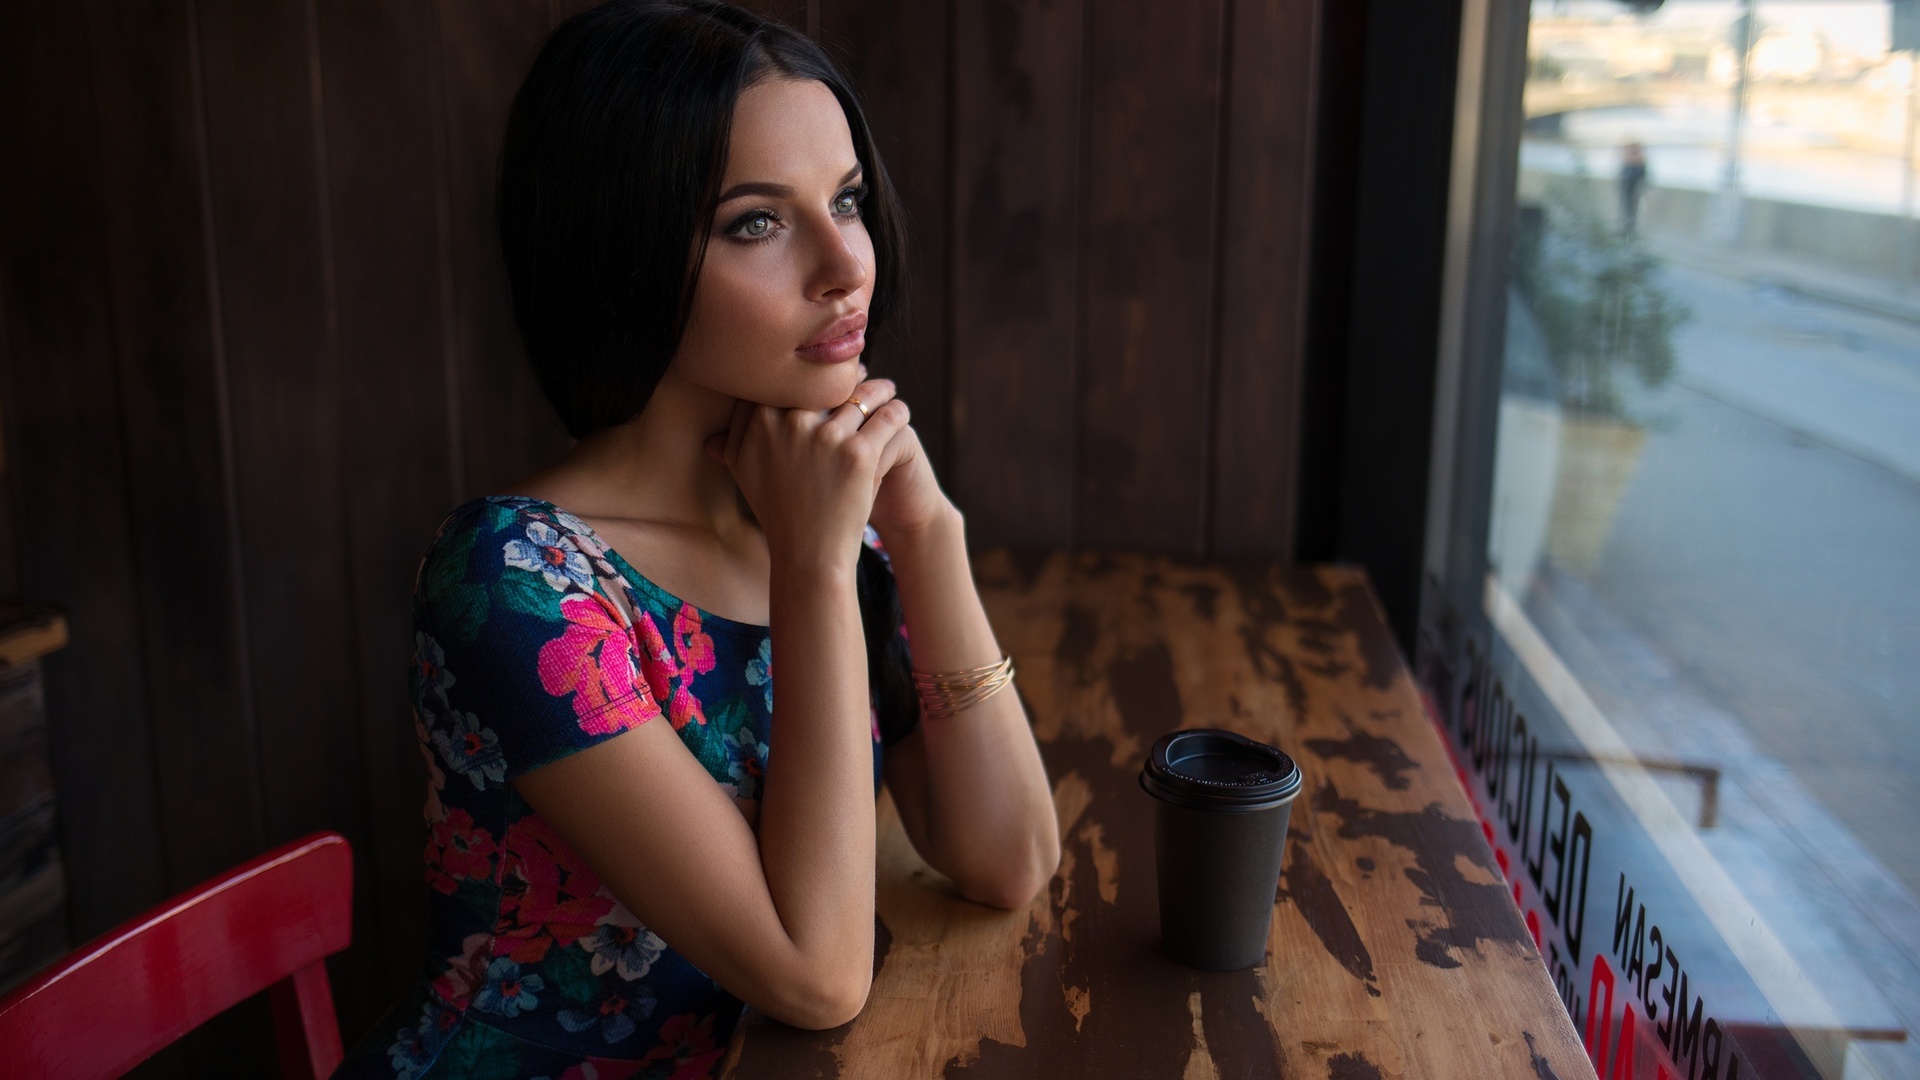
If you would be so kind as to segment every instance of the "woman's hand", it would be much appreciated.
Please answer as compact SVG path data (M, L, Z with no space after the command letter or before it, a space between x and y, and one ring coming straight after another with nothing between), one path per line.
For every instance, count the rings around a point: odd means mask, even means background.
M883 460L886 466L877 476L878 486L868 519L884 540L920 532L940 520L953 508L940 488L923 447L912 426L902 426L892 437ZM868 404L874 399L869 394L897 401L892 380L878 379L862 382L853 395Z
M911 432L907 405L893 397L892 384L882 379L865 382L855 391L868 413L850 403L825 413L806 409L780 409L743 401L737 403L723 446L718 436L708 442L708 452L726 464L767 537L769 549L776 561L797 560L812 563L851 562L857 552L863 528L875 510L876 491L904 454L918 454L918 440L899 441L898 435Z

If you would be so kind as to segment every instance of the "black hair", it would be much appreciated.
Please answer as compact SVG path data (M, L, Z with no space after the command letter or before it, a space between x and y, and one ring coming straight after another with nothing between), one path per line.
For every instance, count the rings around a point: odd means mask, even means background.
M725 168L735 104L741 91L770 75L821 82L834 94L844 113L869 191L860 211L876 251L869 325L876 328L901 304L904 280L904 217L851 84L820 46L789 26L717 0L615 0L567 19L547 38L512 104L500 158L497 215L514 316L538 383L569 433L577 439L626 422L641 411L683 337Z

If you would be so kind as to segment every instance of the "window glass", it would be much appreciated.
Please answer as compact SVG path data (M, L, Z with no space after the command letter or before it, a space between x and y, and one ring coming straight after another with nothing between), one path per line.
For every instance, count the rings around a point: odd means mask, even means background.
M1539 0L1530 6L1524 87L1518 161L1500 365L1484 579L1445 664L1422 662L1461 769L1601 1077L1920 1077L1920 534L1920 267L1916 266L1914 147L1920 14L1901 1Z

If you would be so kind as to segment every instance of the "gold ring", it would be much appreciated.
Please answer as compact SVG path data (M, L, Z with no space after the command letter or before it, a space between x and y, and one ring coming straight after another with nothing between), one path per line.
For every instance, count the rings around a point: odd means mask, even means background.
M850 397L847 403L855 406L861 413L864 419L871 417L871 410L862 402L856 397Z

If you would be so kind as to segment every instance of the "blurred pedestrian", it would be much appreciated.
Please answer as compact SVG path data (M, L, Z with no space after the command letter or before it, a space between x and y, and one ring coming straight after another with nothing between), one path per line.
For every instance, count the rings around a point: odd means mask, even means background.
M1647 177L1647 166L1643 145L1636 140L1625 144L1622 153L1619 177L1621 208L1622 231L1630 236L1636 233L1638 205Z

